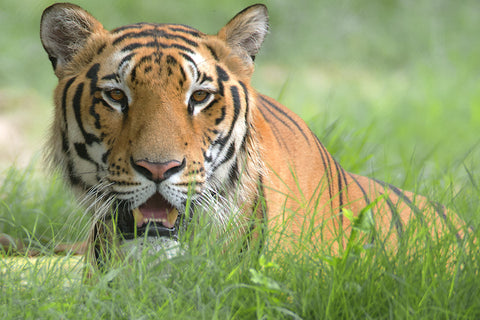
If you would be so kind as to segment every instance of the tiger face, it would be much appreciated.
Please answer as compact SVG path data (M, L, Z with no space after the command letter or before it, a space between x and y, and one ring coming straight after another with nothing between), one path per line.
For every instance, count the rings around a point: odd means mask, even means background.
M248 8L235 17L216 35L207 35L185 25L139 23L118 28L110 32L88 13L79 7L71 4L57 4L45 9L41 24L41 38L59 80L55 93L56 110L49 146L53 166L61 168L69 183L82 198L86 196L96 221L112 220L112 213L117 214L116 222L124 240L143 235L176 239L181 220L185 224L192 220L194 209L202 208L211 215L211 221L221 227L233 219L240 226L250 203L255 201L256 187L262 167L250 110L255 93L250 87L250 77L253 71L253 61L267 30L267 16L265 6L259 5Z

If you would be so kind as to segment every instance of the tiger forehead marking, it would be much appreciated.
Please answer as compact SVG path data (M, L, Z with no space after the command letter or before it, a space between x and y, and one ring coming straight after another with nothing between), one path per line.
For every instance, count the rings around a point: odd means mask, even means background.
M152 74L151 79L158 79L158 76L163 77L163 72L166 72L168 76L172 76L174 68L177 64L179 57L193 62L192 57L198 55L198 49L199 45L197 41L204 39L204 35L193 29L184 26L147 24L143 23L114 30L111 36L113 38L111 44L114 52L121 56L123 54L119 66L121 66L135 60L134 66L131 63L130 75L132 84L138 81L137 74L141 70L145 75ZM183 66L180 70L181 74L181 81L186 81L186 75ZM166 68L162 68L164 63Z
M311 236L313 240L331 245L337 234L351 231L350 220L342 218L344 208L358 214L368 206L378 222L382 244L402 236L404 226L412 216L421 216L443 233L451 217L456 227L460 224L441 205L433 204L425 198L382 182L345 171L300 118L280 103L255 91L250 84L255 58L268 30L268 15L265 5L255 5L242 10L215 35L207 35L185 25L139 23L108 31L89 13L75 5L63 3L51 6L43 12L41 26L41 40L59 80L55 93L55 117L48 146L52 165L62 170L67 180L88 206L94 217L90 237L90 253L93 262L102 261L101 253L112 246L128 244L143 235L161 248L176 244L179 231L196 222L199 215L206 215L217 232L229 232L227 238L234 240L245 235L248 241L262 237L265 224L282 233L274 238L287 248L293 243L301 241L305 228L316 230ZM120 230L113 235L109 228Z

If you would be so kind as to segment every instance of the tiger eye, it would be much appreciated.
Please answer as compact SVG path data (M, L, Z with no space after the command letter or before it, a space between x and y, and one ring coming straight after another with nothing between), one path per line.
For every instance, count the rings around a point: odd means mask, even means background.
M107 92L109 97L110 98L114 101L118 102L122 102L125 98L125 93L121 90L118 89L114 89Z
M208 98L209 94L208 92L201 90L197 90L199 91L195 91L192 95L191 98L194 102L199 103L203 102Z

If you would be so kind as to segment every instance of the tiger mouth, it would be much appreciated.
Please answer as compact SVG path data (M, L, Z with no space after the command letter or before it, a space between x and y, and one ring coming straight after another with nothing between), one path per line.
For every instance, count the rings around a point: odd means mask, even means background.
M120 214L117 224L122 236L126 240L130 240L136 237L146 236L151 237L167 237L176 240L178 239L179 220L178 218L179 214L178 210L174 207L162 196L158 193L156 193L144 203L138 207L121 213Z

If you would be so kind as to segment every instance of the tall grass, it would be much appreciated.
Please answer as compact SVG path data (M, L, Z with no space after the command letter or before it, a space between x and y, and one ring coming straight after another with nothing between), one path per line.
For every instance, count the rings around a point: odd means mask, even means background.
M82 211L59 177L55 176L47 178L44 174L36 172L37 164L34 160L27 168L19 169L14 166L6 169L0 185L0 234L5 234L27 246L26 248L11 248L15 251L25 252L31 250L38 251L53 250L56 244L63 242L74 242L84 238L88 228L87 224L88 218Z
M479 259L475 244L471 238L466 239L465 250L461 247L453 253L446 253L446 248L457 243L454 236L438 241L429 237L430 231L418 221L409 225L395 252L378 242L365 246L365 238L370 238L372 230L368 223L353 221L356 231L348 239L339 236L337 241L343 243L347 239L347 249L333 256L329 250L318 243L311 243L307 233L299 246L287 251L274 245L253 248L249 251L239 251L242 241L225 244L211 237L208 227L197 230L195 239L187 242L182 255L169 260L162 259L163 253L141 255L140 259L111 265L102 273L96 272L91 279L81 283L82 274L81 265L67 257L50 260L46 258L25 262L21 265L11 259L0 259L0 310L6 319L21 318L126 318L130 319L175 317L185 319L354 319L358 318L423 319L435 318L476 319L480 314L480 283L478 279ZM272 237L280 230L270 230ZM145 252L152 250L147 246Z
M300 1L267 1L271 15L271 32L257 61L257 71L253 81L255 87L280 101L301 115L339 162L349 171L372 176L446 204L464 217L469 225L478 226L480 211L479 169L480 85L478 78L480 45L476 39L480 28L478 1L457 2L442 0L400 1ZM159 260L159 256L147 256L138 261L113 266L92 281L82 282L81 266L71 257L15 260L7 257L0 257L0 313L5 319L34 318L59 319L95 318L266 319L480 319L479 245L468 238L465 250L459 249L452 257L444 251L457 240L448 238L440 242L419 235L427 233L424 226L413 223L395 253L379 245L365 246L362 240L371 230L359 227L357 237L337 241L349 241L349 250L333 255L319 243L309 243L308 236L294 254L273 245L240 253L235 243L225 248L202 231L180 257L167 261ZM47 178L35 162L28 168L8 167L0 175L0 232L23 240L29 246L46 254L60 241L76 241L85 235L88 220L56 176ZM12 91L41 96L43 101L50 98L55 79L37 36L40 13L50 1L5 1L0 8L0 26L4 32L0 40L0 108L1 118L14 110L28 110L26 117L52 111L36 99L5 102L2 92ZM83 1L78 4L87 8L109 28L138 21L187 23L212 34L236 12L251 3L247 1L199 1L191 3L180 1Z

